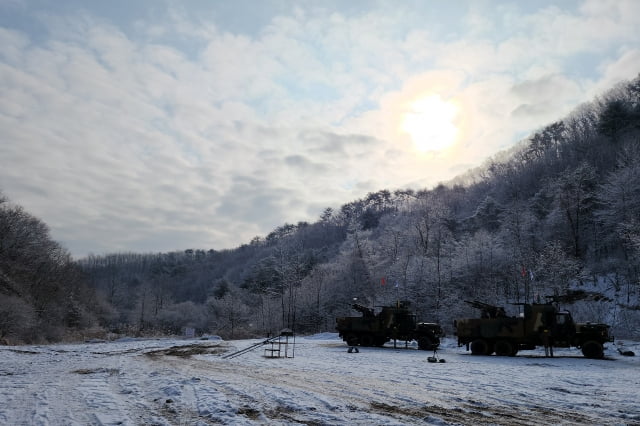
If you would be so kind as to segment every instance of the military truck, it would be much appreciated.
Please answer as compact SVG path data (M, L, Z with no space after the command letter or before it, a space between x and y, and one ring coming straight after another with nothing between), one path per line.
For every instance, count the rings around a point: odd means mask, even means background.
M433 323L417 322L416 316L410 309L410 303L406 301L400 301L392 306L384 306L376 315L375 310L356 303L352 304L352 308L362 314L357 317L341 317L336 319L336 328L341 338L350 346L382 346L390 340L407 342L415 340L418 344L419 349L426 350L434 350L440 345L440 338L443 334L442 328L437 324Z
M466 345L473 355L489 355L494 353L499 356L515 356L519 350L531 350L544 345L547 355L553 356L553 347L575 347L581 349L584 357L600 359L604 356L604 344L614 340L609 334L609 325L597 323L575 323L569 311L559 309L552 303L525 304L519 303L513 304L523 306L523 315L509 317L503 308L477 301L464 301L470 305L481 310L481 318L455 320L454 324L459 346Z

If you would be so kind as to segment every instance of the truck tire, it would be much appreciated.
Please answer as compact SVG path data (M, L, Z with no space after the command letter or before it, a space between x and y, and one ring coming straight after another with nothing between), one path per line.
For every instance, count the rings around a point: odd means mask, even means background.
M357 335L353 334L350 334L346 336L345 340L348 346L352 346L350 347L357 346L359 343L359 339Z
M470 347L472 355L488 355L492 352L489 352L490 346L489 344L486 340L480 339L479 339L472 341Z
M432 340L427 336L423 336L418 339L418 348L421 350L431 350L435 349L435 346Z
M380 347L384 346L387 341L388 341L386 337L377 337L375 340L375 346Z
M363 334L362 336L361 334L359 341L360 341L360 345L363 346L368 347L375 346L375 343L374 336L370 334Z
M514 356L514 348L512 343L506 340L500 340L496 342L495 347L495 352L497 356Z
M583 343L581 348L584 356L588 358L597 359L602 359L604 356L603 348L602 344L596 341L593 340Z

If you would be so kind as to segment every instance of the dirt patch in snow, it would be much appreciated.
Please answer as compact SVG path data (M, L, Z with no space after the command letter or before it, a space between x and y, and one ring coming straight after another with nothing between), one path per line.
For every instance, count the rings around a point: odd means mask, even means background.
M193 355L217 355L228 352L228 348L222 347L217 344L213 345L191 344L193 345L173 346L169 348L150 351L144 354L150 357L165 356L189 357Z
M562 413L558 411L533 407L529 410L513 409L509 407L480 407L470 404L463 404L459 407L448 408L435 405L426 405L422 407L405 407L376 402L372 402L370 406L372 411L400 418L424 419L433 422L440 421L467 424L487 424L508 426L518 424L534 425L539 424L550 424L562 419L574 424L589 424L590 419L575 412Z

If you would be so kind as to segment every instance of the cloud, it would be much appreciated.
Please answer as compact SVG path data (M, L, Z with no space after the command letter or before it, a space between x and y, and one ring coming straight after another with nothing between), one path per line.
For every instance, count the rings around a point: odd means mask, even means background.
M534 80L529 80L516 84L509 90L515 101L522 100L526 102L519 105L512 111L511 115L515 118L523 117L529 119L537 120L541 122L553 119L563 112L563 108L579 99L581 95L581 89L578 84L562 75L556 74L541 77Z
M636 48L628 49L624 47L614 59L608 60L600 66L600 70L602 77L593 87L592 92L595 95L614 86L621 81L625 81L634 77L640 75L640 49Z

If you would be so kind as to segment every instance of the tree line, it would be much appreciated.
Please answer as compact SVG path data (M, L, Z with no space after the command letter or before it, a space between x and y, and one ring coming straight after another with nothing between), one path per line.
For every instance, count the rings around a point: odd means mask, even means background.
M8 199L0 194L0 343L17 342L57 341L72 337L76 331L101 327L95 313L99 311L100 301L91 287L87 285L85 274L66 249L51 239L47 225L18 206L11 204Z

